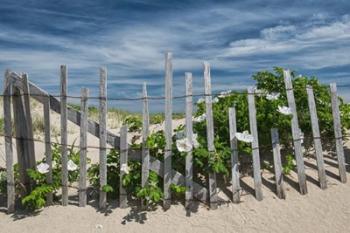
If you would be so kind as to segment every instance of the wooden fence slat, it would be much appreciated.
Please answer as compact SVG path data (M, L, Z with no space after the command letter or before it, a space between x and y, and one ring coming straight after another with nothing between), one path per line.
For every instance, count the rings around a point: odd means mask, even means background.
M272 129L271 130L271 136L273 151L274 168L275 172L276 187L277 195L280 199L285 199L286 197L285 189L283 179L282 166L280 150L280 146L278 129L274 128Z
M334 131L336 143L336 149L338 162L339 170L340 180L342 183L346 183L347 179L346 175L346 171L344 153L342 134L341 120L340 115L339 108L339 104L337 92L337 88L336 83L331 83L330 86L331 97L332 113L333 117Z
M164 175L163 179L164 183L163 187L164 189L164 194L163 209L169 209L171 204L171 194L170 187L172 180L172 171L171 173L172 166L171 162L172 158L172 118L172 82L173 77L172 64L172 53L168 52L165 55L165 139L166 141L164 159Z
M145 82L143 85L143 116L142 137L142 170L141 185L143 188L147 184L149 176L150 162L150 157L149 150L147 144L147 140L149 133L149 108L148 103L147 86Z
M200 184L193 182L194 190L193 194L195 198L201 201L205 202L208 198L208 190ZM150 157L150 170L154 171L162 178L164 174L163 170L164 166L163 162L160 161L151 156ZM36 99L39 103L44 103L42 96L47 93L32 83L29 83L30 91L32 94L32 98ZM80 126L81 116L80 112L68 107L68 119L73 123ZM120 142L120 138L115 134L107 130L107 143L114 146L114 148L119 149ZM99 138L99 123L92 120L88 120L88 132L93 135ZM172 170L173 178L171 183L178 185L185 185L185 177L181 174L173 169ZM60 114L61 108L61 104L59 100L54 96L50 95L50 109ZM129 159L137 161L141 161L141 151L136 149L129 149L128 154ZM10 72L9 76L11 80L13 86L22 87L22 82L20 77L14 72Z
M293 140L295 156L297 165L298 179L300 191L301 194L306 194L307 192L307 187L306 180L304 163L303 156L300 134L298 119L297 111L295 101L293 90L293 87L291 79L291 75L289 70L284 70L283 72L284 76L285 86L287 94L288 104L288 105L292 112L292 121L291 123Z
M321 189L326 189L327 187L326 173L325 170L323 156L323 152L322 148L320 135L318 118L317 113L313 89L310 85L306 87L308 98L308 102L309 108L312 127L313 136L315 149L317 164L318 170L318 174L320 186Z
M211 84L210 65L208 62L204 62L204 76L205 92L206 114L207 134L207 138L208 150L210 154L209 156L214 156L213 153L215 153L214 138L214 129L213 116L212 107ZM214 172L210 172L209 175L209 191L210 199L209 197L210 204L210 208L213 209L217 209L217 194L216 173Z
M248 90L248 102L249 114L250 130L252 135L254 139L252 143L251 144L252 147L253 163L254 185L255 189L255 196L258 201L260 201L263 199L261 175L260 157L259 150L258 134L257 127L256 113L255 100L255 88L253 87L249 87Z
M7 213L13 213L15 210L15 188L14 179L13 160L13 156L12 133L12 120L11 107L12 85L9 76L10 71L6 70L5 74L4 85L4 89L3 93L4 95L3 100L4 122L5 147L6 159L6 163L7 185Z
M186 91L186 121L185 126L186 124L186 136L188 141L193 145L193 131L192 114L193 110L192 85L192 73L185 73ZM189 152L187 152L185 166L185 181L186 185L185 200L186 200L185 207L187 208L191 208L192 203L193 199L193 161L192 150Z
M46 176L46 180L48 184L52 184L52 158L51 139L51 135L50 126L51 122L50 111L50 98L48 94L46 94L44 98L45 98L43 104L44 127L45 147L45 154L46 162L49 166L49 171ZM53 203L53 195L52 193L48 193L46 197L46 204L48 205L52 205Z
M64 206L68 205L68 164L67 166L68 161L67 140L67 67L64 65L62 65L60 71L61 71L60 75L61 81L60 79L61 95L61 139L62 169L62 205Z
M123 125L120 130L120 169L119 196L120 208L127 208L128 204L127 203L127 193L125 188L123 187L122 182L123 176L127 174L128 164L128 150L127 133L128 129L127 125Z
M86 206L87 202L86 185L87 161L87 139L88 107L88 103L89 91L86 87L81 90L81 109L80 107L81 113L80 134L80 157L79 166L80 170L79 183L79 206L82 207Z
M99 107L100 112L99 117L99 125L100 151L99 160L100 188L99 203L99 207L102 209L106 208L106 192L103 191L103 187L107 184L107 154L106 150L107 134L107 100L106 102L107 94L107 69L103 66L100 70L100 103Z
M237 131L236 114L236 112L235 107L231 107L230 109L229 107L229 127L230 137L231 157L231 164L232 180L231 178L232 186L232 199L233 203L239 203L240 201L240 189L241 191L240 182L239 166L238 155L238 148L237 139L235 135Z

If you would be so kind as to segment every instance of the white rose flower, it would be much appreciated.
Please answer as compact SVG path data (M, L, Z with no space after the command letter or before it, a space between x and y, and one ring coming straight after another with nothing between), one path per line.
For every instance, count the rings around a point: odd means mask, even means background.
M197 134L193 134L192 140L193 146L194 148L198 148L200 145L197 139L198 137L198 135Z
M281 106L283 107L279 106L278 107L278 112L282 113L280 114L288 115L292 115L292 112L290 108L286 106Z
M49 168L50 166L46 163L41 163L39 164L38 164L36 168L37 168L38 172L42 174L45 174L49 172Z
M69 160L67 164L68 170L69 171L74 171L78 169L78 166L71 160Z
M126 163L121 165L121 169L119 169L125 173L125 174L129 174L130 170L130 169Z
M271 93L266 95L266 99L271 100L277 100L279 98L280 94L281 93L273 92Z
M197 104L203 103L205 101L204 98L200 98L197 100Z
M201 122L205 120L206 118L206 114L205 113L197 117L193 118L193 121L196 122Z
M180 139L176 141L176 145L179 152L188 152L192 150L192 146L188 139L186 138L182 138L184 139Z
M245 131L242 133L237 132L235 135L237 139L237 140L242 141L248 143L252 143L254 139L252 135L248 133L250 132L247 131Z
M217 103L219 100L216 96L212 101L212 103Z

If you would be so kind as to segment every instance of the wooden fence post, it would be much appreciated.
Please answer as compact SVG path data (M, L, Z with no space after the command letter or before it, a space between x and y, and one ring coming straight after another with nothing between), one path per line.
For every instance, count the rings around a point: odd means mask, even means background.
M11 107L12 85L10 79L10 71L7 69L5 73L3 97L4 123L5 148L6 158L6 163L7 185L7 213L13 213L15 210L15 191L13 163L13 157L12 134L12 120Z
M192 92L192 73L185 73L186 91L186 136L188 141L193 145L193 134L192 113L193 109L192 97L193 93ZM186 208L190 208L192 204L193 198L193 164L192 149L189 153L188 151L186 157L185 172L185 176L186 190L185 197L186 201L185 206Z
M123 187L122 182L123 176L127 174L128 172L128 150L127 133L128 129L127 125L123 125L120 130L120 175L119 196L120 208L127 208L128 204L127 203L127 193L125 188Z
M310 114L314 143L317 162L318 171L318 175L321 189L326 189L327 187L327 183L325 170L324 166L323 153L321 142L319 127L318 119L315 101L313 90L312 86L308 86L306 87L308 98L308 102Z
M259 150L258 134L257 127L256 113L255 100L255 89L254 87L250 87L249 89L248 87L248 100L249 114L250 130L252 135L254 139L251 145L252 146L253 162L254 183L255 191L255 196L258 201L261 201L263 198L263 196L261 184L262 184L261 177L260 157Z
M45 93L47 94L43 96L43 105L44 125L45 145L45 154L46 162L49 166L49 171L46 176L46 180L48 184L52 184L52 157L51 140L50 123L51 125L50 114L50 98L49 94ZM48 205L52 205L53 201L53 195L52 193L48 193L46 197L46 204Z
M68 205L68 161L67 140L67 67L64 65L62 65L60 70L61 72L60 80L61 86L61 139L61 143L62 163L62 205L64 206Z
M293 118L292 116L292 121L291 123L293 140L295 155L297 165L298 177L300 192L302 194L307 194L307 187L306 180L304 163L303 156L300 134L298 119L295 101L293 90L293 87L291 79L291 75L289 70L283 70L285 85L286 91L287 93L288 105L292 112Z
M142 172L141 183L141 187L145 187L148 181L149 176L150 162L150 157L149 150L147 144L147 140L149 133L149 108L148 103L147 86L145 82L143 85L143 116L142 137ZM141 201L142 206L143 205L143 201Z
M240 182L239 166L238 159L238 150L237 139L235 135L237 131L236 118L236 112L235 107L231 107L230 109L229 107L229 127L230 137L231 157L231 164L232 180L231 178L232 186L232 192L233 196L232 197L233 203L239 203L240 201L240 189L241 191Z
M163 176L164 184L164 198L163 207L165 210L170 208L171 202L171 196L170 187L172 180L172 166L171 162L172 158L172 104L172 81L173 77L172 64L172 53L167 52L165 56L165 138L166 142L164 158L164 178Z
M215 153L214 138L214 129L213 116L212 107L211 84L210 65L208 62L204 62L204 76L205 92L206 114L207 134L207 138L208 150L210 154L209 156L214 156L213 153ZM217 194L216 173L214 172L210 172L209 175L209 182L210 208L213 209L217 209Z
M81 207L85 207L87 203L86 186L86 177L87 169L86 171L87 161L87 138L88 116L88 103L89 91L86 87L81 90L81 106L80 111L81 109L80 131L80 159L79 164L80 162L79 169L80 167L79 186L79 206Z
M282 165L281 161L280 146L279 138L278 129L274 128L272 129L271 130L271 135L273 151L274 168L275 172L276 187L277 195L280 199L285 199L286 197L284 185L283 180Z
M103 187L107 184L107 155L106 151L107 131L107 126L106 128L107 120L107 81L106 83L107 77L107 69L104 67L100 69L100 102L99 109L100 107L99 122L100 147L99 164L100 184L99 207L102 209L106 208L106 192L103 191Z
M339 105L337 93L337 88L336 83L331 83L330 86L331 98L332 108L334 131L336 143L336 147L337 155L339 170L340 179L342 183L346 183L347 179L346 174L346 169L345 165L344 152L342 135L341 118L340 119Z

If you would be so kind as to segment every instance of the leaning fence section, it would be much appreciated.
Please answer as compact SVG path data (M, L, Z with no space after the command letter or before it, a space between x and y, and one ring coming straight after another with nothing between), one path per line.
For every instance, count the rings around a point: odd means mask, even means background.
M35 168L35 156L31 112L29 98L33 98L43 104L44 128L45 158L50 170L46 175L48 184L53 183L50 118L50 110L60 114L61 122L61 139L60 144L62 160L62 175L61 179L62 201L63 206L68 205L68 173L67 124L69 120L80 127L79 164L79 206L84 207L87 203L87 155L88 147L87 134L91 134L99 138L99 173L99 208L106 209L107 199L105 189L107 185L107 149L115 149L120 151L119 190L119 205L122 209L128 206L128 195L127 190L122 184L122 177L128 173L128 160L136 160L141 162L141 187L147 186L150 171L154 172L163 178L164 197L163 206L165 210L171 207L171 184L185 186L185 207L189 208L194 199L204 202L208 202L211 209L216 209L218 205L218 190L215 172L209 172L207 185L203 185L194 181L193 132L193 102L192 73L186 72L184 76L185 88L185 125L186 139L191 145L191 149L186 152L185 161L185 175L173 169L172 162L172 139L173 135L172 116L172 100L177 97L173 96L173 87L172 53L165 53L165 84L164 129L166 145L163 162L151 156L147 143L147 139L150 134L149 99L146 82L142 88L142 118L141 145L140 149L134 149L128 145L128 125L123 125L118 136L107 129L107 68L100 68L99 117L98 123L88 119L88 100L95 97L89 97L89 91L86 87L81 90L81 102L79 111L70 108L67 103L68 89L68 68L63 65L60 70L60 99L47 93L31 82L26 74L20 76L8 70L5 74L3 95L4 99L4 129L7 181L7 209L9 213L15 212L15 203L16 197L13 165L13 139L15 139L19 166L20 182L26 186L27 190L31 190L32 184L26 172L28 168ZM291 79L290 70L284 70L284 78L288 103L292 115L291 126L300 192L302 195L307 193L306 179L298 118ZM256 88L252 87L247 89L250 134L252 138L250 142L252 153L255 196L258 201L263 200L258 134L257 113L255 104ZM231 106L228 110L228 127L231 152L231 167L232 199L233 203L239 203L241 198L239 150L237 136L237 121L236 106ZM204 84L207 148L210 157L214 158L216 151L214 143L215 125L213 114L213 96L211 85L210 63L205 62L203 72ZM322 189L327 187L325 170L315 100L312 86L306 89L311 120L319 182ZM332 111L340 178L342 182L346 183L346 174L339 107L336 84L330 85ZM271 135L273 160L275 176L276 193L279 198L286 198L286 193L283 178L278 128L272 128ZM53 193L48 193L47 198L47 204L51 205L53 201ZM15 111L11 112L11 105Z

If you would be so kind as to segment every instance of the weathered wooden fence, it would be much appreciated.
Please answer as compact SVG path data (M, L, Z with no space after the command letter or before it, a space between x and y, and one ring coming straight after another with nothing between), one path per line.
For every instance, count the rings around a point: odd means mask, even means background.
M87 132L99 138L99 172L100 176L99 207L106 208L106 194L103 189L107 182L107 148L114 148L120 151L120 178L125 172L124 168L129 160L137 160L142 162L141 179L141 187L147 184L150 170L156 172L164 181L164 200L163 205L165 209L170 208L171 200L170 184L174 184L186 186L185 199L185 206L189 208L194 199L204 202L209 202L211 208L216 210L218 202L216 176L214 172L209 174L207 189L193 180L193 162L192 151L187 152L184 175L172 169L172 100L172 80L173 76L172 65L172 53L167 53L165 57L165 134L166 142L164 163L151 156L146 141L149 134L149 100L146 83L143 87L142 150L136 150L129 147L127 141L128 126L124 125L120 130L120 137L107 130L107 68L100 68L99 123L88 119L88 109L89 89L83 88L81 92L81 109L77 111L67 106L67 91L68 71L66 66L61 66L60 78L61 82L60 100L41 89L28 80L27 74L19 75L8 70L5 74L4 87L4 130L7 176L7 206L9 214L15 210L15 186L13 165L13 131L15 135L21 183L25 185L27 192L31 190L32 184L26 172L28 168L35 168L35 161L34 142L29 97L33 98L43 104L45 147L46 162L50 167L47 177L47 182L52 183L52 161L50 119L50 109L61 115L62 190L62 205L68 205L68 175L67 124L68 120L80 127L80 149L79 206L84 207L87 202L86 186L87 147L88 149ZM301 194L307 194L307 187L299 125L290 72L285 69L284 74L288 103L292 113L292 131L299 184ZM255 194L257 200L263 200L258 135L255 102L255 88L251 87L247 88L250 130L252 135L253 171ZM240 203L240 178L239 169L236 114L236 110L233 105L229 110L229 127L231 145L232 199L234 203ZM327 186L316 107L312 88L308 86L307 90L320 187L324 190ZM332 100L331 104L334 122L334 129L340 178L341 182L346 182L346 174L339 107L336 84L330 84ZM214 125L212 107L212 100L210 65L205 61L204 66L204 90L205 100L208 150L210 154L215 153L214 138ZM277 196L283 199L286 195L283 180L278 129L271 129L272 149L273 153ZM186 137L192 145L193 135L192 122L193 108L192 73L185 73L186 93L185 99L186 105ZM120 208L128 207L127 196L127 190L120 184L119 197ZM52 204L52 194L48 194L47 203ZM12 126L12 114L14 123ZM13 111L11 112L11 102Z

